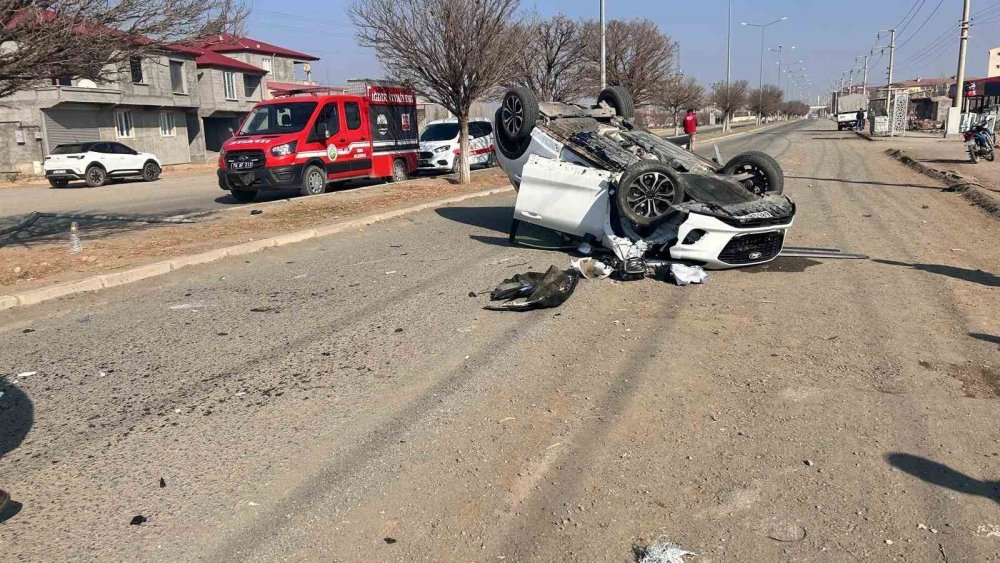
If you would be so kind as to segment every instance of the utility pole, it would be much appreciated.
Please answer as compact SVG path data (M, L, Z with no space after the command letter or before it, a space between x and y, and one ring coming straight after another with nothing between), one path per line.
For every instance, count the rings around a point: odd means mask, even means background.
M728 5L727 36L727 48L726 71L726 91L728 97L731 80L731 55L732 21L732 0L729 0ZM726 131L730 130L729 115L727 111L723 121L723 130Z
M967 46L969 38L970 16L970 0L964 0L961 27L958 67L956 77L956 96L953 101L952 107L957 107L961 108L964 97L964 88L967 52Z
M605 7L605 0L600 0L600 16L601 38L600 53L601 63L600 78L602 91L607 86L606 57L606 30Z
M869 66L869 55L865 55L862 57L856 57L856 62L858 58L864 58L863 68L862 89L862 93L866 93L867 91L868 70Z
M764 39L766 27L788 20L787 16L766 24L760 24L745 22L740 23L744 26L757 27L761 29L761 40L760 63L759 79L758 100L758 105L761 105L762 86L765 45ZM760 111L758 111L758 125L763 121L763 117Z
M894 59L894 52L896 47L895 43L896 35L896 29L890 30L889 60L888 65L888 74L887 87L891 86L893 81Z

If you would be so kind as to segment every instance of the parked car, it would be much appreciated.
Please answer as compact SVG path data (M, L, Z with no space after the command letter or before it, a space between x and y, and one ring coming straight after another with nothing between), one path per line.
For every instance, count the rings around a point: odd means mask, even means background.
M420 148L418 168L423 171L448 171L454 173L458 172L460 150L460 127L457 119L445 119L428 123L420 136ZM495 166L493 125L488 119L474 119L469 122L470 166L483 165L487 167Z
M146 181L154 181L159 178L162 167L160 160L152 153L140 153L121 143L115 142L98 141L80 143L60 144L53 148L50 155L45 157L43 166L50 185L59 188L66 187L70 181L83 180L91 187L101 186L113 179L138 177Z
M240 202L252 202L260 190L298 188L303 196L322 194L330 182L361 178L384 178L394 181L404 181L416 170L418 142L415 93L407 88L372 82L365 85L363 92L344 94L323 94L305 91L258 103L244 120L236 136L224 142L218 163L218 184Z
M517 190L512 237L521 221L557 231L573 241L597 243L614 253L619 267L640 270L650 261L675 260L718 270L773 261L782 249L786 233L793 223L795 204L782 194L784 178L780 165L769 156L758 152L739 153L724 166L698 156L633 124L634 106L626 90L613 86L599 94L596 106L539 102L530 90L518 87L507 92L496 115L497 159Z

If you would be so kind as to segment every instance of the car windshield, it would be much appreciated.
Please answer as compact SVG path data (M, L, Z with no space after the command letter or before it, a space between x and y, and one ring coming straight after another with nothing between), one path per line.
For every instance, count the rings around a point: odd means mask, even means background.
M257 107L253 110L245 121L239 132L239 136L295 133L304 129L317 105L317 102L293 102L281 104L270 104Z
M83 144L65 144L56 146L51 152L51 154L56 155L74 154L86 152Z
M459 134L459 125L456 123L441 123L428 125L419 138L421 142L428 142L447 141L455 139Z

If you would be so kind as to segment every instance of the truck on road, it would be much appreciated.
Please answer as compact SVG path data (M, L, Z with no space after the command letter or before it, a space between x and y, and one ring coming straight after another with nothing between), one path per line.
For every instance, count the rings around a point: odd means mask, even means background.
M862 109L867 113L868 101L868 96L864 94L841 94L834 96L833 104L835 119L839 130L850 129L856 126L857 120L857 112Z

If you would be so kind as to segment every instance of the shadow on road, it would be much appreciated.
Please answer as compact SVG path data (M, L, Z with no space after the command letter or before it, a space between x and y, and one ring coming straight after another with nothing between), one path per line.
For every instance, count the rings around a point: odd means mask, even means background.
M1000 504L1000 481L984 481L968 476L945 465L922 457L909 454L895 452L887 455L886 459L890 465L902 471L929 483L965 494L984 497Z
M506 234L510 229L513 216L513 210L510 206L496 207L443 207L435 210L438 215L447 220L462 224Z
M750 274L770 272L771 273L801 273L809 268L824 263L820 261L802 257L787 257L779 256L770 262L756 266L740 269L741 272Z
M4 378L0 378L0 427L0 459L17 448L21 444L33 425L34 413L32 402L18 386L9 384Z
M913 159L919 162L923 163L944 164L971 164L970 159Z
M939 191L945 189L941 186L891 183L868 181L840 179L841 178L808 177L806 176L785 176L789 179L795 179L832 182L852 184L874 185L896 187L918 188L927 189L934 189Z
M68 248L71 225L75 221L78 225L78 233L86 250L87 240L103 239L120 233L141 231L170 224L165 223L115 220L98 217L102 212L68 211L60 213L67 215L78 215L85 218L40 217L32 224L22 229L2 235L0 235L0 247L17 245L29 247L57 242L65 242ZM168 213L152 214L143 214L144 217L164 218L189 213L185 211L172 211ZM129 213L120 215L128 218Z
M974 270L950 266L931 264L913 264L889 260L879 259L872 260L878 263L890 265L907 267L981 285L988 287L1000 287L1000 277L992 273L981 270Z
M976 339L1000 346L1000 336L993 335L984 333L969 333L969 337L970 336Z

